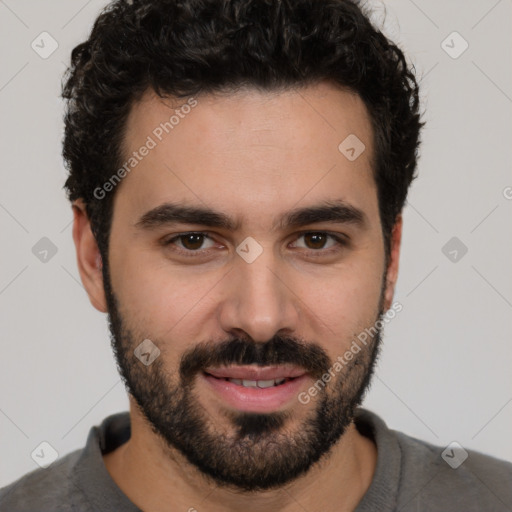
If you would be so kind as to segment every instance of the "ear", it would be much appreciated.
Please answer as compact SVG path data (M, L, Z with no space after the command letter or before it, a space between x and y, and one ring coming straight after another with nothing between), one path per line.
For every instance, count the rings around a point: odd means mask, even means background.
M384 297L384 311L387 311L391 307L395 290L395 286L398 276L399 263L402 229L402 216L400 213L396 219L391 235L390 246L390 254L386 277L386 287Z
M90 223L83 200L80 199L73 202L72 208L74 217L73 226L73 237L76 250L78 267L82 282L90 299L91 304L98 310L105 313L108 311L106 303L103 281L102 268L102 260Z

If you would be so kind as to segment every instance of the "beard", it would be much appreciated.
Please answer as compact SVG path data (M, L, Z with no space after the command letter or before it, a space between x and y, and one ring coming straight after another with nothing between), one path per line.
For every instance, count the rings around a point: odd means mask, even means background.
M145 337L129 327L125 320L131 316L127 313L122 317L120 304L111 287L107 258L103 258L103 275L112 345L118 369L127 391L133 397L149 426L170 453L177 449L209 481L218 485L248 492L277 488L304 474L317 462L328 453L353 421L355 410L361 403L369 386L381 345L381 327L376 333L327 385L320 378L329 372L333 363L323 348L317 344L286 336L276 336L266 343L257 343L249 338L238 338L215 342L198 343L183 353L176 371L166 368L162 357L158 357L147 367L133 353ZM249 365L267 366L286 363L302 368L322 384L315 398L311 402L307 418L294 428L288 424L293 421L293 413L287 410L264 413L227 410L225 414L231 427L228 431L218 431L217 422L201 404L194 392L195 378L210 366ZM381 326L383 295L382 288L377 326ZM164 351L167 343L163 340L152 339L153 343Z

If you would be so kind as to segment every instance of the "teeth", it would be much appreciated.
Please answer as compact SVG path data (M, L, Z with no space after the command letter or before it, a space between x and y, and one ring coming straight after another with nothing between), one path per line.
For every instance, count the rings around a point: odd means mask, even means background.
M283 383L288 379L283 378L268 380L246 380L231 378L225 380L227 380L233 383L238 385L242 385L245 387L249 387L256 388L254 387L263 388L267 388L275 386Z
M261 380L257 381L257 386L260 388L266 388L273 387L275 384L275 380Z

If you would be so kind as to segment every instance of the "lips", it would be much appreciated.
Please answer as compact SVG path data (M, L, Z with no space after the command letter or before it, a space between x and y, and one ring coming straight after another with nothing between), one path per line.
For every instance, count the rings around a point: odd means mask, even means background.
M254 381L258 382L273 381L277 384L284 380L296 378L306 374L306 371L295 366L287 365L281 365L262 367L251 365L241 366L237 366L209 368L203 372L219 379L233 379L250 382Z
M312 379L303 369L286 365L267 367L245 366L236 366L221 368L210 368L202 372L199 377L200 385L204 385L207 393L213 393L216 399L220 399L222 404L239 411L266 413L278 410L282 408L292 406L297 403L297 396Z

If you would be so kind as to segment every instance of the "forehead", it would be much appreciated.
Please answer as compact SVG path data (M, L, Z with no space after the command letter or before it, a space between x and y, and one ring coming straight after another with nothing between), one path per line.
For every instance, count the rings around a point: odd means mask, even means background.
M139 215L161 203L179 200L184 204L208 206L240 217L257 213L261 216L275 214L277 210L320 200L343 200L375 210L367 212L370 216L378 211L369 203L376 198L372 169L373 135L369 114L362 100L352 92L341 90L326 82L296 90L263 92L248 88L232 93L219 93L181 99L160 98L149 91L133 106L127 121L124 142L125 163L136 158L116 192L115 202Z

